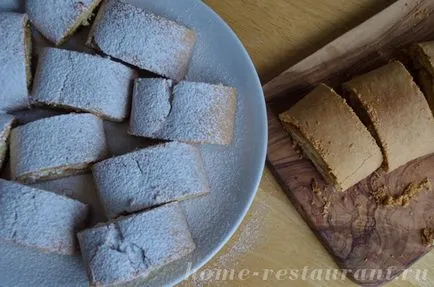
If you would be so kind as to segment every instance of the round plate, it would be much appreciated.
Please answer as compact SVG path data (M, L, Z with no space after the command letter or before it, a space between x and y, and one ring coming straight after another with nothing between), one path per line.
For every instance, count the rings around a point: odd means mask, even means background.
M238 101L236 125L233 144L229 146L201 145L201 149L210 180L211 192L209 196L182 202L197 249L191 256L167 266L156 272L146 282L146 286L176 285L209 261L231 237L238 227L249 208L253 200L261 178L265 161L267 141L267 123L265 103L261 85L251 60L238 38L219 16L199 0L130 0L134 5L141 7L190 27L197 32L197 43L187 78L191 81L199 81L236 87L238 91ZM31 249L20 248L10 244L0 244L0 280L2 286L88 286L86 274L80 258L43 254ZM94 191L89 174L57 181L43 183L37 186L50 190L67 194L79 194L91 202L95 200ZM141 145L138 140L128 137L125 132L126 125L107 123L108 136L111 140L110 147L114 154L125 153ZM43 112L25 111L17 114L24 123L47 114ZM7 0L6 5L16 8ZM142 286L144 282L138 282L134 285Z

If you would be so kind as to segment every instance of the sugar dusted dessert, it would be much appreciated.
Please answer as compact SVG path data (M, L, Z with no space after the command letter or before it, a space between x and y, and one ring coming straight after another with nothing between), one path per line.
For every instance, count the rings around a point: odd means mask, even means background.
M136 214L129 217L124 217L100 226L80 232L78 236L83 257L91 286L115 286L128 283L138 279L146 279L151 272L188 255L196 249L193 241L183 212L178 203L173 203L145 212Z
M120 215L128 214L163 204L174 201L179 201L196 197L209 193L208 178L205 171L200 151L197 147L186 144L173 142L154 146L103 161L93 166L92 170L99 196L108 218L114 218Z
M232 143L235 122L237 101L237 92L234 88L217 85L183 81L172 87L172 82L164 79L138 79L135 83L129 132L136 136L167 140L173 140L190 143L202 143L228 145Z
M84 204L78 201L61 196L54 193L33 188L13 182L0 179L0 240L10 242L31 248L37 248L44 252L51 252L63 255L74 255L78 253L78 246L75 234L85 227L88 214L88 207Z
M83 0L79 1L75 0L26 0L26 10L33 25L49 40L56 45L60 45L73 35L78 28L82 25L88 25L88 21L96 7L97 7L102 0Z
M88 112L108 120L119 122L125 120L129 113L130 103L130 92L135 74L133 70L121 64L102 57L64 50L49 48L40 55L32 93L32 100L34 104L57 108Z
M124 0L107 0L102 5L96 18L91 30L87 44L105 54L118 59L142 69L179 81L185 77L196 40L195 32L172 21L165 19L133 5Z
M108 153L102 120L91 114L69 114L42 119L13 129L11 133L10 148L11 173L12 179L26 183L34 183L39 181L59 178L79 174L90 170L92 164L101 160L105 159Z
M0 102L0 111L6 112L13 111L29 107L28 88L31 83L31 33L28 24L28 19L27 15L23 14L7 12L0 12Z

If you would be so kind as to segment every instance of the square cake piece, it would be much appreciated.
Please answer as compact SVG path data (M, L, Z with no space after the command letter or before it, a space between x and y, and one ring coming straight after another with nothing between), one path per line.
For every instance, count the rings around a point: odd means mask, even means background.
M34 104L61 108L92 113L105 119L120 122L124 120L129 115L130 101L130 91L133 85L133 81L135 77L135 73L132 69L121 64L102 57L60 49L48 48L40 55L32 93L32 100Z
M85 266L88 270L88 275L91 286L114 286L131 282L137 279L145 279L151 272L188 255L196 249L182 210L176 202L152 210L116 220L100 226L80 232L78 236Z
M46 118L20 126L11 131L10 150L11 171L12 179L26 183L33 183L44 180L49 180L63 177L70 176L89 171L92 164L101 160L105 159L108 154L104 130L103 121L97 117L91 114L70 114Z
M107 0L102 4L91 30L88 41L88 45L111 57L116 58L137 67L177 81L181 80L185 77L196 40L196 36L193 31L172 21L165 19L133 5L124 0Z
M0 111L6 112L13 111L29 107L28 91L31 81L31 33L28 24L28 17L24 14L5 12L0 12L0 102Z
M33 25L49 40L56 45L60 45L73 35L78 28L82 25L88 25L88 21L94 10L102 0L26 0L26 10Z
M306 96L288 111L280 115L282 124L306 155L313 163L325 180L339 191L343 191L351 187L374 172L382 165L383 159L381 151L374 139L366 128L343 98L338 95L335 91L325 85L320 85L316 89Z
M420 157L434 153L434 118L427 101L410 74L401 62L395 61L343 84L349 101L362 120L376 138L382 149L385 161L384 166L388 173Z
M94 165L92 169L99 196L106 212L107 217L114 218L120 215L128 214L177 200L184 200L209 193L208 180L199 148L185 144L172 142L151 147L117 157L111 158Z
M8 114L0 114L0 172L1 172L7 156L8 146L9 142L9 138L10 132L15 121L14 117Z
M234 88L211 84L182 81L172 88L172 82L164 79L138 79L135 83L129 133L136 136L158 139L179 141L190 143L202 143L228 145L232 143L236 115L237 101L237 92Z
M11 242L27 247L40 249L45 252L52 252L64 255L74 255L78 253L78 246L75 233L86 227L85 226L88 214L88 207L84 204L78 201L61 196L54 193L33 188L13 182L0 179L0 240Z

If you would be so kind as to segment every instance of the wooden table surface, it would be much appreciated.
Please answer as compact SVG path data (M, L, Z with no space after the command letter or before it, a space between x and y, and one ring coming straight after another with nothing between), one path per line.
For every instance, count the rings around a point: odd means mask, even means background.
M355 286L349 280L321 281L315 280L318 273L310 273L312 269L338 268L288 200L268 169L266 169L256 198L250 211L240 228L230 241L207 266L179 286L295 286ZM233 29L241 39L251 56L264 84L284 70L307 56L343 33L381 10L394 1L387 0L214 0L205 0ZM413 272L407 273L407 279L399 278L387 286L434 286L434 253L430 253L413 266ZM207 278L211 271L220 269L235 270L235 280L216 280ZM417 281L415 269L427 270L427 281ZM308 271L306 278L302 278L301 273L294 277L285 275L285 270L300 272L304 269ZM243 275L247 272L258 272L259 275ZM289 282L288 277L297 279Z

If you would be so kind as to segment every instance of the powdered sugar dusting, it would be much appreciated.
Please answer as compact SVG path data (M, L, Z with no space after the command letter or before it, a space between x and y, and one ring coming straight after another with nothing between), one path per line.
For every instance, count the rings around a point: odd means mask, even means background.
M13 129L11 135L11 168L12 178L19 178L24 181L28 182L32 182L36 180L40 177L44 178L43 172L54 168L54 170L66 167L73 169L75 165L88 164L102 159L107 156L107 149L104 131L103 122L98 118L91 114L68 114L49 118L36 121Z
M234 236L228 247L224 253L219 254L213 259L212 264L206 266L204 269L200 270L189 279L194 287L203 287L208 286L213 283L222 286L229 282L221 281L216 281L216 278L204 276L201 276L201 271L208 269L219 270L232 270L239 271L240 263L238 260L252 251L262 242L261 231L264 227L264 222L263 220L266 215L267 211L266 207L262 205L257 205L255 209L246 217L244 224L242 224L238 231Z
M94 165L92 170L102 203L109 218L113 218L126 213L128 214L177 200L184 200L209 193L209 187L200 152L196 147L185 144L172 142L147 148L118 157L112 158Z
M40 56L32 94L32 100L36 103L55 107L58 106L76 110L90 112L107 119L117 121L121 121L125 119L129 113L130 101L130 92L135 74L133 70L119 63L101 57L70 51L51 48L47 48Z
M89 43L106 54L138 67L169 78L179 81L184 78L188 68L188 64L192 53L195 42L195 33L191 30L172 21L167 20L144 10L127 3L123 0L107 0L101 8L96 19L89 38Z
M48 39L57 45L66 35L68 31L83 14L88 13L95 5L102 0L54 0L26 0L26 10L33 25Z
M171 110L172 86L172 81L164 79L139 79L135 81L129 131L133 134L138 136L151 137L157 132L162 129Z
M214 85L183 81L174 87L172 105L172 109L165 126L161 131L162 138L181 141L199 143L222 144L230 144L232 140L236 110L236 90L222 85Z
M27 107L29 106L27 85L26 66L25 35L25 29L27 21L27 16L23 14L4 12L0 12L0 88L0 111L12 111Z
M74 200L48 192L21 185L13 182L0 179L0 211L2 220L0 222L0 239L31 247L61 254L71 255L76 254L77 248L75 237L76 230L82 229L87 218L88 209L86 205Z
M89 270L91 285L108 286L114 284L126 283L140 277L144 278L153 270L187 255L195 249L183 212L176 202L150 211L137 214L91 229L86 230L78 234L84 260Z
M136 84L136 91L133 106L133 113L130 128L132 134L159 139L170 140L192 143L222 144L227 145L232 142L236 110L237 95L235 89L221 85L215 85L183 81L179 83L174 87L172 92L163 80L145 80L146 86ZM158 122L150 118L158 115ZM154 99L148 99L152 96L158 97ZM146 113L142 111L151 111Z

